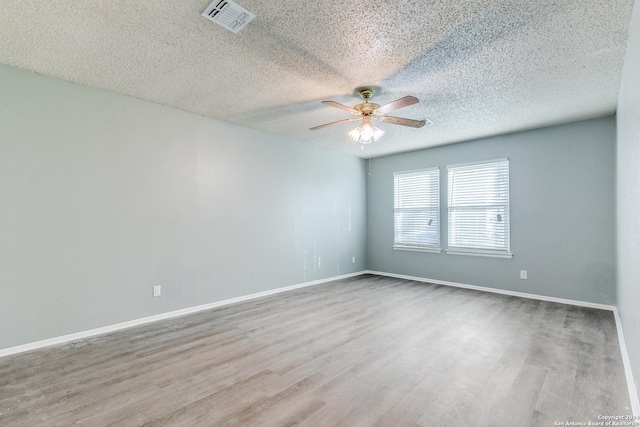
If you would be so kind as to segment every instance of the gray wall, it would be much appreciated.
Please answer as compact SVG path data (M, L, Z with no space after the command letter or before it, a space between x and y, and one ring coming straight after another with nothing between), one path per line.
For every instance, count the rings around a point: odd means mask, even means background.
M373 159L371 163L371 176L367 180L368 244L368 268L372 270L590 302L614 304L614 174L615 122L613 117L599 119L523 132ZM441 246L447 248L447 192L446 165L504 158L510 159L511 252L515 255L509 259L392 250L393 236L393 172L439 166L441 179ZM528 271L528 280L520 280L520 269Z
M363 160L142 101L6 67L0 67L0 348L8 347L252 293L363 270L365 266L365 176ZM152 299L152 285L163 285L163 296Z
M640 5L636 2L632 18L619 96L617 114L617 162L616 166L617 212L617 261L616 265L617 279L617 298L616 303L620 316L637 392L640 373L640 202L640 81L638 77L640 73Z

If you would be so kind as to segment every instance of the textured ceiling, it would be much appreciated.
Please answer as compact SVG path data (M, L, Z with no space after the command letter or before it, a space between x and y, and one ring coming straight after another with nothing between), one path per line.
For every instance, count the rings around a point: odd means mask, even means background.
M31 0L0 0L0 63L178 108L183 110L339 150L364 158L612 114L615 110L633 0L432 0L362 1L342 0L301 2L297 0L273 1L237 0L257 17L236 35L200 16L209 0L101 0L85 2L74 0L35 1ZM309 132L310 127L348 117L348 113L322 105L320 100L332 100L352 106L358 103L353 89L367 84L381 88L372 100L382 105L409 94L418 97L421 102L392 114L415 119L429 118L435 123L418 130L384 123L385 137L362 150L346 136L352 122Z

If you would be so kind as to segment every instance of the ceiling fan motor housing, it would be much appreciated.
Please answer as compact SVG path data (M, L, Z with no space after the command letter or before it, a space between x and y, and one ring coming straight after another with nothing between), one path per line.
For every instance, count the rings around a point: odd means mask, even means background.
M369 116L373 115L373 111L380 107L378 104L374 103L364 102L366 103L358 104L353 108L360 112L364 116Z
M363 88L359 90L360 96L364 99L364 103L356 105L354 109L360 112L362 116L373 116L373 111L377 109L380 105L374 103L370 103L369 101L373 94L373 90L370 88Z

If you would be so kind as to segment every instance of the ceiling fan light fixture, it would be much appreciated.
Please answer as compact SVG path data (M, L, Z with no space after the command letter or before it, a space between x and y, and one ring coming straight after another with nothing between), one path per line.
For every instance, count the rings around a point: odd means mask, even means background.
M363 144L368 144L374 141L378 141L384 134L385 132L371 124L370 120L364 118L362 124L349 132L348 133L349 137L355 142Z

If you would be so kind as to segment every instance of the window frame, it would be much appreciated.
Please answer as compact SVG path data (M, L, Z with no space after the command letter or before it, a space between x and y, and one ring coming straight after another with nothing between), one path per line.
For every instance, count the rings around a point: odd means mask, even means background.
M510 206L510 163L508 158L500 158L460 164L447 165L447 247L444 251L449 254L492 257L503 258L512 258L510 232L511 223ZM506 226L504 230L506 237L506 249L495 249L487 247L479 247L451 246L452 218L452 185L450 173L451 169L474 166L489 165L495 163L504 163L505 161L507 165L506 178L506 204L501 205L506 210ZM482 205L476 205L477 208Z
M394 172L393 175L394 198L393 205L393 244L392 249L396 250L441 253L442 251L441 220L441 208L440 197L441 193L440 189L441 181L440 167L436 166L427 168ZM396 240L398 234L397 225L397 218L398 210L403 208L398 207L398 186L397 177L403 175L418 174L422 172L434 173L437 180L435 187L436 191L435 198L432 194L428 196L430 200L436 199L437 207L427 207L422 210L429 212L435 212L437 220L436 228L437 238L437 245L425 245L405 243Z

